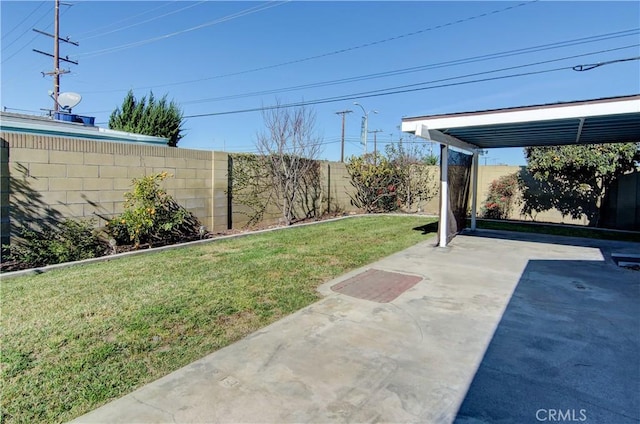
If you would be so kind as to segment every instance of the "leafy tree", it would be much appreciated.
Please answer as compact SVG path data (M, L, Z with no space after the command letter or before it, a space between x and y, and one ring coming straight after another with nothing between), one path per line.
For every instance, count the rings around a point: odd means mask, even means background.
M439 164L439 157L431 153L427 154L423 157L423 163L426 165L430 165L434 166Z
M523 213L531 215L534 213L554 208L559 210L564 215L570 215L573 219L586 216L592 226L598 226L600 215L600 207L610 185L617 177L636 168L640 160L640 143L619 143L615 144L580 145L525 148L528 172L532 178L521 178L523 197Z
M108 127L111 129L167 138L169 139L169 146L175 147L179 141L184 135L182 126L183 122L183 112L174 101L168 102L166 93L159 101L154 96L152 91L148 97L144 96L138 100L134 97L132 90L130 90L125 97L121 107L115 109L110 116Z

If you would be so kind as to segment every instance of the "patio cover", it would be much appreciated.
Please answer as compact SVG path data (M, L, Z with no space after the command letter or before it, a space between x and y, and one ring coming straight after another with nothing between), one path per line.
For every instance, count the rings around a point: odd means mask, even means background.
M412 133L422 138L439 143L443 146L441 158L441 228L446 228L448 196L447 177L447 158L449 145L473 153L471 231L476 228L478 154L483 150L493 148L547 146L585 144L634 142L640 141L640 94L588 100L459 113L402 118L402 132ZM446 231L441 231L439 245L446 246L447 242Z

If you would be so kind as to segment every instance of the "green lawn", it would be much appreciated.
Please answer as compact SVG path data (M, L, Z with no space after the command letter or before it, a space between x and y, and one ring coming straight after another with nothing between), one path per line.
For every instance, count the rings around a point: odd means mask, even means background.
M479 219L477 222L477 228L532 233L577 237L623 241L640 242L640 232L618 231L589 227L557 225L531 222L511 221L501 221L483 220Z
M217 241L199 245L57 270L38 275L6 279L1 282L2 308L2 422L58 422L70 420L231 343L256 330L317 300L316 287L334 277L427 239L431 235L415 229L436 220L417 216L366 216Z

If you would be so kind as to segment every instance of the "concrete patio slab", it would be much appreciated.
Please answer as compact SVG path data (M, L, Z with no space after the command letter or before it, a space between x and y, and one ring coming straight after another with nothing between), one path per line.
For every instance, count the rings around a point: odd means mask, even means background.
M421 423L540 422L572 412L581 422L615 423L640 422L640 272L620 268L610 259L610 252L640 253L639 244L608 242L478 230L477 234L457 236L448 248L433 247L433 239L352 272L319 287L324 299L235 343L73 421L80 423L157 423L161 422L244 423L311 423L410 422ZM370 269L416 276L423 279L388 303L363 300L330 289Z

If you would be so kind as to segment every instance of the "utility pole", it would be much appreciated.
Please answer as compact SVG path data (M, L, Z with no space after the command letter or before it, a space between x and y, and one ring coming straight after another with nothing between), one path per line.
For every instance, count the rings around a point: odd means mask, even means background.
M374 152L373 150L374 158L374 166L376 165L377 157L376 159L377 153L377 133L384 131L379 129L377 130L369 131L369 133L373 133L374 135Z
M34 29L32 31L54 38L54 53L52 54L35 49L33 51L54 58L54 67L53 71L41 73L44 75L52 75L54 80L53 101L54 99L54 112L59 111L58 97L60 90L60 75L71 72L68 70L60 69L60 61L71 63L77 65L78 62L70 60L67 56L63 58L60 57L59 47L60 41L68 43L76 46L80 45L76 42L70 41L68 37L64 38L60 38L59 33L59 12L60 0L55 0L54 15L54 34L50 34L40 30ZM64 5L71 6L70 4L62 3Z
M345 115L348 113L352 113L352 110L344 110L342 111L336 112L336 114L342 115L342 125L341 146L341 156L340 162L344 162L344 154L345 134Z

